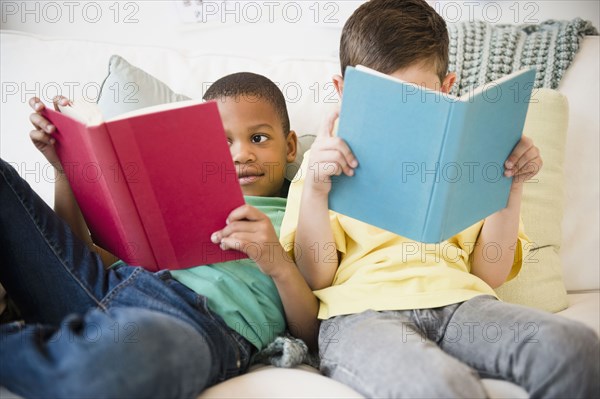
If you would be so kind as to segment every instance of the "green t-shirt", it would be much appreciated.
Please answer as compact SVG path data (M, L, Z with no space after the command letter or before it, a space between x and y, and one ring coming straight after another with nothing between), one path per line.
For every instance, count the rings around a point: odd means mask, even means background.
M276 336L281 334L285 328L285 317L282 303L273 280L268 276L262 273L254 261L249 259L244 259L236 261L232 261L171 271L172 276L178 281L199 294L208 298L208 305L210 309L221 316L227 325L243 336L260 350L269 344ZM246 203L255 207L267 215L270 219L278 236L286 205L286 198L246 196ZM273 252L277 243L267 246Z

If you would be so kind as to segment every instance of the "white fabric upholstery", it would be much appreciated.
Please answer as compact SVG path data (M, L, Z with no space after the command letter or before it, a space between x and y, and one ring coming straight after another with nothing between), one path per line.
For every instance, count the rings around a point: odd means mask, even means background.
M558 90L567 96L570 108L565 159L566 193L566 204L563 221L563 241L561 251L565 284L568 291L589 290L597 290L600 282L599 214L600 192L600 179L599 174L600 154L598 150L600 146L600 83L598 76L600 69L600 36L591 36L584 39L571 67L567 70Z

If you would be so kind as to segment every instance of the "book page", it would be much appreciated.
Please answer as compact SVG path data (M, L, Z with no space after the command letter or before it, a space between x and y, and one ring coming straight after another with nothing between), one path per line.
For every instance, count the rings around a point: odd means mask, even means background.
M101 111L97 104L84 101L72 101L70 106L59 106L60 112L88 126L95 126L105 122ZM107 122L126 119L132 117L160 112L172 109L175 109L200 104L205 102L202 100L186 100L188 101L183 101L161 104L143 108L122 114L108 120Z
M486 83L478 87L471 90L459 97L459 100L465 102L470 102L472 98L478 95L487 89L502 85L502 84L530 71L531 67L527 69L522 69L514 72L508 75L502 77L491 82Z
M117 116L107 121L108 122L126 119L137 116L151 114L169 110L181 108L201 104L205 102L202 100L187 100L185 101L180 101L162 104L152 106L143 108L125 113Z
M59 105L59 109L61 113L83 123L88 126L92 126L99 125L103 122L102 114L97 104L84 101L72 101L71 104L72 105L64 106Z
M387 79L393 82L401 83L415 87L417 89L428 92L432 94L438 95L443 97L451 102L456 101L461 99L448 93L444 93L439 90L434 90L421 85L406 81L403 80L390 75L385 74L362 65L357 65L354 69L364 72ZM428 95L423 97L428 98Z

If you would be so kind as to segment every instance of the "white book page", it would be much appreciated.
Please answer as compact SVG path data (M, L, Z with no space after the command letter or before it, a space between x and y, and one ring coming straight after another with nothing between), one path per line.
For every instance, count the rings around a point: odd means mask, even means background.
M468 92L459 97L454 96L450 94L443 93L439 91L429 89L411 82L407 82L402 80L361 65L354 67L358 70L393 81L408 84L421 89L436 93L450 100L466 102L469 102L471 98L483 92L485 89L499 85L517 76L529 71L529 69L523 69L512 73L468 91Z
M71 104L72 105L64 106L59 105L59 109L61 113L85 124L85 125L92 126L98 125L102 123L103 119L101 112L97 104L84 101L72 101Z
M186 101L181 101L162 104L152 106L143 108L125 113L117 116L108 121L115 121L137 116L155 113L168 110L182 108L200 104L202 104L206 101L200 100L184 100Z
M502 77L491 82L486 83L472 90L467 91L466 93L459 97L460 101L469 102L471 98L481 93L488 88L492 88L501 84L513 78L529 71L529 69L523 69L514 72L508 75Z
M59 106L60 112L89 126L94 126L102 124L104 121L100 108L96 104L83 101L77 102L72 101L70 106ZM107 121L113 121L125 119L136 116L154 113L172 109L175 109L204 103L204 100L188 100L162 104L143 108L125 113L117 116Z

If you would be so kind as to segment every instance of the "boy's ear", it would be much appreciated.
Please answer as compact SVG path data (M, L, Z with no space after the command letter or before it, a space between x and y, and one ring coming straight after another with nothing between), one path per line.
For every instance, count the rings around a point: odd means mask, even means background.
M442 83L441 90L444 93L449 93L453 86L456 80L456 74L453 72L447 74Z
M293 162L296 158L297 154L298 143L298 139L296 134L295 131L291 130L288 134L286 138L287 144L287 148L286 161L289 163Z
M341 100L343 92L344 80L342 76L340 75L334 75L332 78L334 86Z

